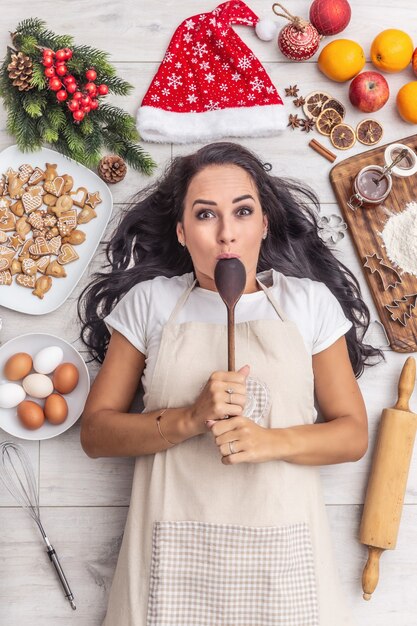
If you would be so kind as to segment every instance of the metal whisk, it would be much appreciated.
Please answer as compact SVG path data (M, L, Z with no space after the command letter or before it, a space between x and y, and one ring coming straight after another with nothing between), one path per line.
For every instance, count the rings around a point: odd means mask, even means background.
M39 503L34 472L29 457L21 445L8 441L0 443L0 478L12 496L18 503L30 516L36 523L40 531L46 546L47 553L54 566L64 591L66 597L71 605L72 609L76 609L74 598L61 566L57 555L46 534L41 522L39 508Z

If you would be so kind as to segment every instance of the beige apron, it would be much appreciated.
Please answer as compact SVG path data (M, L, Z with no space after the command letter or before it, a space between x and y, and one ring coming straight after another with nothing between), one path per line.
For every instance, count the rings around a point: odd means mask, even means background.
M110 596L105 626L347 626L351 624L344 605L332 556L328 526L317 467L296 465L281 461L223 466L212 434L208 432L155 455L138 457L136 461L129 514ZM279 319L247 322L236 324L236 366L251 365L251 375L267 384L271 393L272 409L259 425L276 428L313 423L314 396L312 363L296 325L284 318L268 290L261 284ZM195 283L183 293L164 329L146 410L192 405L212 371L227 369L227 329L224 325L194 322L174 323Z

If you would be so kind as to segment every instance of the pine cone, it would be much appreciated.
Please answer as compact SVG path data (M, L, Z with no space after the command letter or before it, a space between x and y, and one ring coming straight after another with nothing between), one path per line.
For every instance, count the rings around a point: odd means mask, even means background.
M127 167L125 161L120 157L116 155L107 155L102 158L99 163L98 168L98 172L101 178L106 182L112 184L119 182L125 177L127 171Z
M22 52L12 53L11 60L7 68L9 77L12 82L13 86L17 87L19 91L27 91L33 88L31 81L33 70L33 66L31 58Z

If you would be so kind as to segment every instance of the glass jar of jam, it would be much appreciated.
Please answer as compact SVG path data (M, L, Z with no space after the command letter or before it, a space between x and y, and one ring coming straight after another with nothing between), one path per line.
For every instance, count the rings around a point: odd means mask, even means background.
M385 174L381 177L383 170L382 166L374 165L370 165L361 169L356 176L353 183L354 191L347 204L353 210L363 207L372 207L381 203L390 193L392 186L392 179L389 173Z

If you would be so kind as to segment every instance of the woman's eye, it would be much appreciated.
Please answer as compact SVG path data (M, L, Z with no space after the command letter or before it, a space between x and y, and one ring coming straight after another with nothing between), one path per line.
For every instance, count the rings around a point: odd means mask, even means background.
M253 209L249 207L241 207L237 210L237 214L243 216L250 215L253 213Z
M206 209L199 212L198 211L197 218L203 220L211 218L214 215L212 211Z

